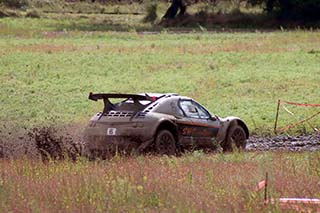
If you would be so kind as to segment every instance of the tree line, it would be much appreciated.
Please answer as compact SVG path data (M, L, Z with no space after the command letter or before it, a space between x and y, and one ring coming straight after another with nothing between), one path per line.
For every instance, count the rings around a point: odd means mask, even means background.
M164 16L164 18L169 19L173 19L177 16L185 14L187 10L187 6L191 4L202 2L209 4L216 5L222 2L229 2L233 4L239 4L244 3L248 5L256 6L260 6L264 8L266 13L276 13L279 17L284 19L301 20L305 20L320 21L320 0L61 0L59 1L72 2L95 2L103 4L129 4L134 2L143 3L152 1L153 2L171 2L171 3ZM16 7L22 6L33 0L0 0L0 7L2 3L7 6ZM56 2L60 0L41 0L44 1L51 1Z
M258 5L264 8L266 13L278 13L279 17L285 19L315 21L320 20L320 0L207 0L203 2L209 3L216 5L220 2L225 1L229 1L236 4L240 5L242 2L254 6ZM186 11L187 5L191 3L186 0L172 0L170 7L167 10L163 18L172 19L179 15L184 15ZM201 2L201 0L196 0L197 2Z

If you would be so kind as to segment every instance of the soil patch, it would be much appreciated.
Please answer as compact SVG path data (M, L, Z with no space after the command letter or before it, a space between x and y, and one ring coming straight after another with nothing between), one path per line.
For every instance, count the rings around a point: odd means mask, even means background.
M74 125L69 125L61 127L45 126L28 129L3 126L0 130L0 158L17 158L25 156L32 158L40 159L44 161L53 160L59 160L68 159L75 160L80 156L85 156L87 152L83 135L84 126ZM247 142L246 151L290 151L294 152L309 151L315 151L320 150L320 133L316 133L311 135L291 136L283 135L272 137L251 136Z
M267 137L251 136L248 141L248 143L246 149L250 151L295 151L293 152L302 151L315 151L320 150L320 133L316 133L311 135L291 136L282 135L274 137Z

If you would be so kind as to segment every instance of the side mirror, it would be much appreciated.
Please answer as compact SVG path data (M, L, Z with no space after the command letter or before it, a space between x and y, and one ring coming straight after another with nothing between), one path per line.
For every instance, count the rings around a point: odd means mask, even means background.
M216 117L212 117L212 115L209 119L213 121L216 121L218 119Z
M210 114L210 118L208 118L212 121L215 121L220 120L218 116L216 115L214 115Z

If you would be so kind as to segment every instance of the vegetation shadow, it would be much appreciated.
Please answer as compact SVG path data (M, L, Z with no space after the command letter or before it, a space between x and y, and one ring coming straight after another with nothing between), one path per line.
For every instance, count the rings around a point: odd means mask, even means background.
M318 21L294 20L290 20L279 18L277 13L268 14L264 13L242 13L238 11L228 14L217 14L207 13L202 11L192 15L187 14L183 16L170 20L164 20L159 23L162 26L166 28L170 27L177 28L197 28L201 30L216 31L248 31L263 30L269 31L283 29L314 29L320 27L320 22Z
M59 22L52 26L57 31L103 31L127 32L129 31L157 33L167 29L170 32L178 32L209 31L219 32L230 31L250 32L258 30L261 31L272 31L282 29L290 30L301 29L316 29L320 27L320 21L287 20L278 18L276 13L270 14L253 14L255 13L247 14L239 12L228 14L212 14L204 12L200 12L192 15L187 14L177 17L174 19L161 20L153 24L143 24L141 20L131 24L122 21L120 22L115 22L112 18L107 15L103 18L99 19L94 19L82 18L82 21Z

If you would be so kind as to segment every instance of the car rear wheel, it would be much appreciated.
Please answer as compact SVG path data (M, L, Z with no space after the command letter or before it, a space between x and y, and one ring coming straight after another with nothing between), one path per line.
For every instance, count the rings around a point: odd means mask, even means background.
M165 155L174 155L176 151L176 143L175 139L173 135L170 131L166 130L160 130L156 137L155 141L156 151L158 154Z
M244 130L241 126L237 125L235 125L231 127L228 132L227 135L225 142L222 147L223 149L223 151L230 152L234 151L234 149L243 150L245 149L246 145L246 134Z

